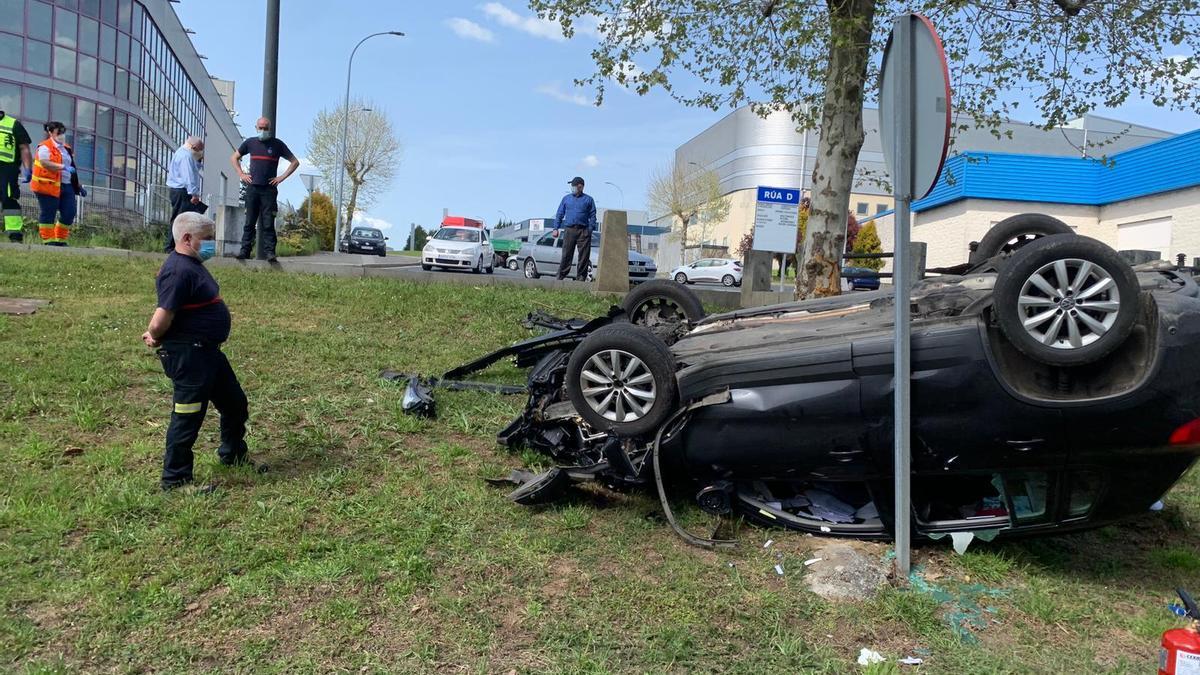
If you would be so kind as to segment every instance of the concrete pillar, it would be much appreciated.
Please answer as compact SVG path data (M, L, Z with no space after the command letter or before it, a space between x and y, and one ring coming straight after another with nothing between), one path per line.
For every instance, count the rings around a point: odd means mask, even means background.
M912 271L912 278L914 282L922 279L925 275L927 254L927 242L911 242L909 250L910 268Z
M599 268L596 278L596 290L600 292L612 292L623 293L629 291L628 252L628 227L626 211L606 210L602 224Z
M772 290L772 264L773 254L769 252L752 250L746 252L743 262L743 276L741 289L742 307L751 307L760 304L753 300L755 293Z

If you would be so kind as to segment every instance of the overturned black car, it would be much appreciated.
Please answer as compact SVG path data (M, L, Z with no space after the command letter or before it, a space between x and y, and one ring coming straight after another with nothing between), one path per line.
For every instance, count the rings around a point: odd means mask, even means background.
M1163 262L1133 268L1102 242L1076 235L1056 219L1027 213L995 225L965 264L918 282L907 299L912 315L912 507L907 515L918 535L993 530L1004 536L1083 529L1147 510L1192 466L1200 452L1200 292L1191 275ZM700 301L684 286L663 280L637 286L611 314L588 321L531 316L530 322L552 330L445 374L451 381L508 356L529 367L527 408L498 438L509 447L528 447L550 455L559 467L541 475L515 474L513 499L526 504L552 499L573 481L595 479L615 488L656 484L671 517L661 481L664 473L693 480L699 506L715 515L740 511L754 521L808 531L864 537L887 537L892 527L893 292L886 290L704 316Z

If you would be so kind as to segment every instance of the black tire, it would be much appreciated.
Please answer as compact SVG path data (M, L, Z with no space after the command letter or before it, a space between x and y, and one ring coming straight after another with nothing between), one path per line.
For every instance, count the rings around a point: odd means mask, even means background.
M382 250L378 253L379 257L385 257L386 255L386 251L382 251Z
M686 284L690 283L685 273L681 272L675 274L674 279L675 282L681 284Z
M568 363L565 382L568 397L578 413L592 428L624 437L635 437L652 433L676 410L678 395L674 358L666 345L646 329L626 323L616 323L599 328L575 348ZM607 377L592 358L612 369L610 357L615 353L624 370L631 370L630 382L649 376L631 387L618 377L612 387L594 379L598 374L602 380ZM624 411L624 421L615 419L618 411L611 408L618 405L632 408L633 412ZM648 406L643 412L637 409L638 404ZM644 388L652 383L653 389ZM607 386L609 393L603 391Z
M1109 354L1126 340L1138 315L1141 301L1139 284L1135 273L1111 248L1096 240L1072 234L1059 234L1042 237L1016 251L999 273L993 293L993 310L1002 333L1016 349L1039 362L1056 366L1077 366L1095 362ZM1059 279L1057 262L1062 262L1066 283ZM1041 323L1028 323L1040 317Z
M525 278L533 279L537 279L541 276L537 269L535 261L531 258L527 258L524 264L524 274Z
M977 265L985 263L988 259L1001 255L1010 255L1020 248L1042 237L1061 234L1074 234L1073 230L1063 222L1048 215L1036 213L1026 213L1012 216L999 222L986 233L970 257L970 264Z
M483 270L483 259L481 255L474 266L470 269L473 274L480 274Z
M424 264L422 263L420 268L424 271L429 271L433 268L432 267L431 265Z
M735 284L735 278L731 275L724 275L722 278L722 285L726 287L733 287Z
M703 319L705 315L701 302L695 294L688 288L671 280L663 279L655 279L640 284L626 295L621 304L632 323L653 328L659 324L685 321L695 323Z
M485 273L489 275L493 274L494 272L494 264L489 264L485 269Z

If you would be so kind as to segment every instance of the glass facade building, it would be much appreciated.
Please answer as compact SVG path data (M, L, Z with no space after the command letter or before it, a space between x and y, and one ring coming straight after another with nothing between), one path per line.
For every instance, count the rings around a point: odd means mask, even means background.
M237 142L237 130L167 0L0 0L0 108L24 122L35 144L43 140L42 123L54 119L65 123L83 184L106 189L94 191L93 199L104 205L140 211L146 208L147 188L165 185L167 166L174 151L189 135L205 138L210 158L219 159L225 147ZM210 124L219 127L222 143L209 143ZM203 73L203 80L197 84L192 77Z

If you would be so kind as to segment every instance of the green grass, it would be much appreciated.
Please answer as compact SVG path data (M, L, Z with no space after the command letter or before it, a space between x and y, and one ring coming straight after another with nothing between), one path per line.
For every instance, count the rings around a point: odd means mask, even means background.
M434 374L528 334L516 322L532 307L570 316L602 312L608 302L585 294L517 288L411 284L379 279L339 279L217 268L216 273L235 318L227 352L251 400L249 440L255 458L273 466L266 475L218 466L216 418L208 420L197 446L197 478L221 484L211 496L162 495L156 489L171 391L156 359L138 340L154 304L152 262L0 249L0 295L52 299L33 317L0 317L0 569L0 671L45 673L91 671L400 672L856 672L859 648L872 647L893 661L869 672L900 672L893 659L925 650L923 672L1147 672L1156 661L1158 633L1175 623L1164 610L1174 584L1196 584L1200 482L1193 473L1168 496L1166 511L1088 534L1010 544L975 544L965 558L954 557L946 544L921 546L915 557L943 589L978 583L1003 590L976 645L960 640L945 622L955 609L914 591L889 589L862 604L831 604L806 591L801 564L822 539L741 526L739 551L715 554L682 545L662 522L653 496L592 489L561 505L524 509L480 479L544 458L497 449L493 436L521 407L524 399L471 392L438 392L439 419L419 420L400 414L400 387L377 379L385 367ZM519 383L523 374L502 364L483 377ZM683 516L698 532L711 525L693 510ZM785 576L774 574L775 552L784 555ZM887 545L861 544L863 550L883 556Z

